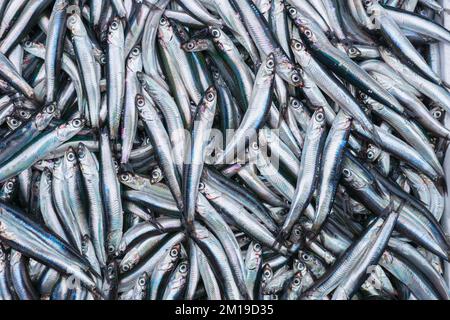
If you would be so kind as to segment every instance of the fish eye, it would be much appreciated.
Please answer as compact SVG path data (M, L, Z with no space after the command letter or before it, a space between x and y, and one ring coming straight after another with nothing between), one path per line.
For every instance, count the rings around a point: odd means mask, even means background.
M51 113L55 112L56 109L54 104L51 104L47 106L47 113Z
M315 117L317 121L322 122L324 119L325 118L323 112L319 112L315 115L317 116Z
M74 161L75 159L75 154L73 152L69 152L67 156L67 159L70 161Z
M291 77L292 81L295 83L299 83L301 80L300 76L296 73L294 73Z
M253 248L254 248L255 251L260 251L261 249L261 245L259 243L255 243Z
M295 50L299 51L303 49L303 46L301 42L297 41L296 42L295 40L294 45Z
M173 248L170 252L170 256L172 257L176 257L178 254L178 250L174 248L174 250Z
M290 7L289 10L289 14L293 16L296 15L297 11L294 7Z
M130 179L130 175L125 173L121 175L120 178L122 181L129 181Z
M155 179L160 177L161 175L159 170L158 169L154 169L156 170L153 170L152 174L152 178L156 178Z
M140 49L137 47L135 47L132 52L134 54L132 55L136 55L140 54Z
M269 59L267 62L267 64L266 64L268 68L272 69L274 67L275 63L273 59Z
M310 260L310 256L308 254L304 253L302 256L302 257L305 261L309 261Z
M185 263L181 264L179 270L181 273L185 273L187 270L187 265L188 264Z
M9 189L13 189L14 185L15 184L11 181L9 181L8 183L7 181L6 188Z
M167 24L168 21L167 20L165 17L161 17L160 21L160 25L163 25Z
M139 280L139 284L140 286L144 286L146 284L146 280L144 276L142 276Z
M199 191L203 191L205 188L205 184L202 182L200 182L198 188Z
M291 103L292 107L296 109L300 107L300 104L298 100L294 99L293 99Z
M25 47L32 47L33 43L33 42L28 40L28 42L27 40L24 44Z
M108 248L108 252L111 253L115 252L115 247L111 245L109 245Z
M263 277L269 278L271 275L272 274L270 270L266 269L263 274L265 276Z
M308 29L307 28L304 32L306 36L306 37L310 38L312 36L312 32Z
M122 271L127 272L130 268L128 264L126 264L122 266Z
M211 102L212 101L214 100L215 96L216 95L212 92L208 92L206 96L206 99Z
M346 177L348 178L351 177L352 174L350 170L346 169L345 168L342 172L345 178Z
M193 41L190 41L192 42L188 42L186 45L186 48L189 50L193 50L195 47L195 45Z
M439 119L440 119L442 115L441 111L437 111L433 112L433 114L434 118Z
M16 119L12 118L11 120L11 124L14 126L15 126L19 123L18 122Z
M145 101L143 97L142 96L138 96L136 99L136 103L138 107L143 107L145 105Z
M211 32L212 36L215 38L216 38L220 37L221 33L220 32L217 28L213 28Z
M371 151L370 150L367 154L368 159L370 160L374 159L374 155L375 156L373 152Z
M300 285L301 282L299 278L296 277L293 282L294 285L296 286Z
M74 127L78 127L77 128L81 126L82 122L80 119L75 119L73 122Z
M117 21L113 21L111 24L111 28L114 30L118 29L119 25Z
M259 149L258 143L255 141L251 144L252 149L257 150Z

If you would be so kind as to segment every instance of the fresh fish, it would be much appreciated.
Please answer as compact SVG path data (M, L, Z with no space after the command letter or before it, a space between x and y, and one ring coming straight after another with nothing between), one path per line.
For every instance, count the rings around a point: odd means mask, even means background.
M450 224L448 204L450 81L450 4L443 0L77 0L0 0L0 300L448 300L450 296Z

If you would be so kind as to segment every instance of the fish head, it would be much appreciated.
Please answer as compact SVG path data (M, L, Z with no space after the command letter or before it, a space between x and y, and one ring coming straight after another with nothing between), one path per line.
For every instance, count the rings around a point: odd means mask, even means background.
M162 44L169 42L173 39L174 35L174 31L172 26L169 20L166 16L163 15L160 19L159 23L158 32L158 38Z
M48 124L49 119L50 120L54 117L59 117L60 114L58 109L57 108L57 103L55 102L51 103L44 107L44 108L41 112L36 115L36 125L38 128L43 130Z
M77 13L72 13L68 18L66 23L67 27L70 31L73 37L79 37L84 36L88 33L87 32L85 28L81 19L81 16Z
M199 52L208 50L211 46L210 40L208 39L190 39L189 41L183 44L182 43L182 47L185 51L190 52Z
M262 270L261 281L263 288L273 277L273 270L269 264L267 263L263 266Z
M111 22L109 25L107 37L107 42L110 44L119 45L117 46L123 45L124 38L124 34L123 25L121 19L117 17L115 17Z
M307 51L306 47L303 42L299 39L292 38L290 42L290 45L294 53L295 53L301 56L307 53Z
M86 122L86 120L82 118L75 118L66 123L61 125L56 129L57 131L57 136L60 141L66 141L76 134L78 132L83 128Z

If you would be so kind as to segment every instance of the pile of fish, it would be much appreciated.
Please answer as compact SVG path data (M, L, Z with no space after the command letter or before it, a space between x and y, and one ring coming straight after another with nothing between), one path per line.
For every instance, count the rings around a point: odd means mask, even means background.
M417 0L0 0L0 299L92 300L247 299L263 300L332 299L450 299L450 207L445 208L450 160L446 153L450 137L450 63L450 1Z

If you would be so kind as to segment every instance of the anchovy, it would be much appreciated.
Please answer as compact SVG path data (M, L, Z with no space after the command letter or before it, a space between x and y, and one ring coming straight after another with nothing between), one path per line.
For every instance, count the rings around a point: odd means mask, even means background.
M85 0L0 0L0 300L412 300L449 300L450 277L450 222L447 210L450 73L447 66L450 44L450 5L448 1L426 0Z
M163 170L168 180L169 187L176 201L179 208L183 208L183 201L180 199L182 194L180 184L180 178L172 153L168 134L161 121L154 106L152 106L152 101L140 95L136 95L135 103L141 117L146 125L147 129L150 133L151 142L157 153Z
M43 134L44 135L39 136L32 141L5 163L0 170L0 181L3 181L11 177L32 166L36 162L43 159L46 155L60 145L68 140L81 131L85 123L83 119L77 118L61 125L53 130Z
M123 219L123 213L121 197L120 185L115 166L115 160L112 153L109 133L105 130L102 130L100 134L100 168L101 187L103 199L103 203L107 225L106 239L107 253L111 255L117 252L122 237Z
M231 1L237 9L249 33L259 50L261 55L265 58L269 54L273 53L275 58L277 74L290 84L297 86L302 86L302 79L297 69L278 42L276 40L267 22L253 2L250 0L231 0Z
M124 99L125 85L125 67L124 63L125 59L124 42L125 44L124 28L122 22L116 17L109 25L107 44L108 44L107 51L107 101L109 125L110 137L113 140L117 139L119 132L119 128Z
M19 150L25 146L35 138L46 129L49 124L57 114L57 112L55 104L51 104L45 107L44 107L42 111L38 113L21 127L17 128L14 132L4 139L2 141L0 144L0 163L7 161L13 157Z
M100 81L97 66L92 48L92 43L87 31L80 16L76 12L68 17L67 22L68 29L71 31L72 37L72 42L74 46L76 54L76 58L83 85L83 89L87 98L88 113L90 122L93 127L99 127L100 106L101 102L100 91ZM81 110L82 115L85 110Z
M326 140L323 153L323 160L320 169L320 173L321 178L319 184L318 203L316 207L316 213L313 225L313 231L316 232L324 222L331 209L331 206L336 190L339 172L343 156L344 149L348 139L352 119L343 112L341 111L336 117L331 128Z
M239 153L245 145L247 139L251 140L254 136L249 136L259 128L263 119L271 105L272 97L272 87L274 83L274 71L276 67L275 56L270 54L260 68L255 79L252 98L240 125L229 144L228 143L224 151L215 162L220 164L234 156L235 148Z
M67 14L67 8L70 3L66 0L55 1L53 6L52 13L50 17L49 28L47 34L45 62L46 70L46 101L49 103L54 101L56 92L58 87L57 84L57 76L61 68L61 60L63 52L63 46L65 37Z
M52 1L48 0L36 0L38 1L27 2L24 8L20 10L19 16L3 39L0 45L0 52L4 54L8 54L22 39L26 34L37 22L39 17L46 8L50 5Z
M198 189L203 169L207 146L209 141L210 133L213 123L216 109L217 99L217 91L214 87L210 87L204 94L201 103L197 106L197 110L194 119L190 144L185 156L183 172L183 183L182 190L184 197L184 217L187 223L191 225L195 217L195 209L198 193Z
M290 233L292 227L309 204L316 185L317 177L321 162L323 145L325 141L324 137L326 132L325 129L325 117L323 109L318 109L311 118L309 125L305 134L305 143L302 155L301 164L298 175L295 196L290 208L288 215L285 220L281 232L286 239ZM325 158L324 161L329 161L330 159Z

